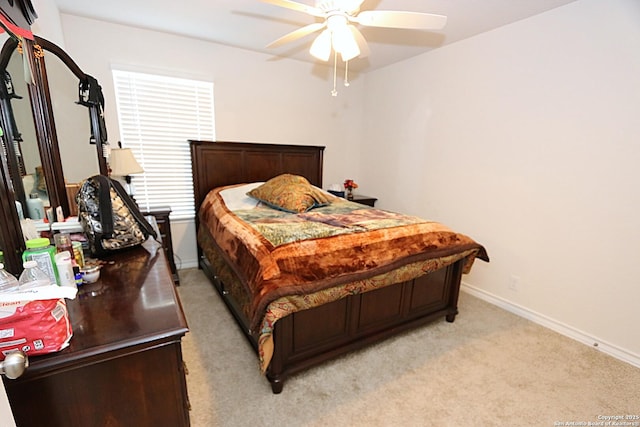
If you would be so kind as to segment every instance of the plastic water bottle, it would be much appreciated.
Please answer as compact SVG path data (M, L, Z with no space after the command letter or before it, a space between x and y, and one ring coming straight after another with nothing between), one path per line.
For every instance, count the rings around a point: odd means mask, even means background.
M38 287L43 286L48 286L52 283L49 277L38 267L38 263L35 261L27 261L23 263L24 269L19 278L19 290L21 291Z
M4 269L4 264L0 263L0 293L5 292L10 292L17 291L19 287L18 279Z

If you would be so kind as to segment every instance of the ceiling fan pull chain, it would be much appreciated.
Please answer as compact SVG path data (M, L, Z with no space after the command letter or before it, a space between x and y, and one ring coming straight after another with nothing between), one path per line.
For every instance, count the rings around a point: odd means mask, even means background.
M344 85L345 87L349 87L350 83L348 79L348 69L349 61L345 61L345 74Z
M336 88L337 76L337 55L338 55L337 51L334 51L334 62L333 89L331 93L332 97L336 97L338 93Z

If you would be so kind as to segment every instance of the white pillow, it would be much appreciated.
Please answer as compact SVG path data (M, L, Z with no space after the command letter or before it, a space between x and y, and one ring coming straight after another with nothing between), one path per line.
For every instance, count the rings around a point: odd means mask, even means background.
M255 183L245 184L230 188L220 191L220 194L224 201L228 209L232 211L252 209L256 207L260 202L252 197L248 197L246 193L263 184L265 182L257 182Z

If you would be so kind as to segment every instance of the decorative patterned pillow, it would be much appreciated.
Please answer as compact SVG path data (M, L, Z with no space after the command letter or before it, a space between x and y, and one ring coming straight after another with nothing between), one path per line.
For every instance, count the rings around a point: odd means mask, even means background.
M331 197L309 183L304 177L290 174L284 174L273 178L256 188L246 194L274 208L288 212L295 213L305 212L316 207L328 205Z

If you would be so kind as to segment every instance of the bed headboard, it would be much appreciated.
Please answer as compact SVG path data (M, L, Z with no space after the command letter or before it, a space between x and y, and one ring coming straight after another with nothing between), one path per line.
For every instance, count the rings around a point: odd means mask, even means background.
M322 188L323 158L323 152L325 147L237 142L205 141L189 140L190 144L194 187L195 207L197 212L202 202L210 190L217 187L234 184L264 181L283 173L289 173L304 176L314 185Z

